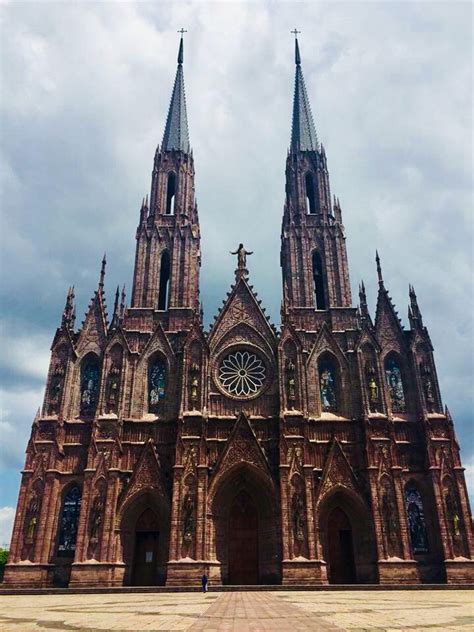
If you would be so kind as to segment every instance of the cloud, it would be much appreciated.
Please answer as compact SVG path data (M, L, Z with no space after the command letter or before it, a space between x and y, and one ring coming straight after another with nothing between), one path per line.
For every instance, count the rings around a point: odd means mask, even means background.
M2 348L7 348L2 374L8 387L9 424L30 424L50 341L59 322L67 287L75 282L80 317L95 290L103 250L108 252L107 290L110 302L117 283L131 284L139 204L150 185L150 173L156 144L161 141L176 66L177 28L187 25L184 69L191 141L194 151L202 240L201 296L209 323L233 279L234 260L227 254L240 240L257 254L249 259L251 280L276 324L280 321L281 279L279 252L286 152L289 141L294 68L291 35L296 13L303 30L300 40L304 74L319 136L327 151L332 191L340 197L345 225L352 286L364 277L371 306L375 304L377 287L373 256L379 248L386 284L402 316L406 315L409 282L414 283L435 350L442 393L453 414L466 462L473 453L470 423L474 370L471 352L473 319L472 268L472 155L472 7L467 3L297 3L233 3L51 3L46 13L39 3L5 3L2 9L2 152L0 158L3 215L1 230L1 303L5 320L17 326L7 328ZM24 417L14 412L14 392L26 388L32 394Z
M474 503L474 455L471 454L468 458L464 460L463 464L465 468L465 475L467 488L470 501Z
M14 517L15 517L15 507L5 506L0 508L0 547L9 548L12 533Z

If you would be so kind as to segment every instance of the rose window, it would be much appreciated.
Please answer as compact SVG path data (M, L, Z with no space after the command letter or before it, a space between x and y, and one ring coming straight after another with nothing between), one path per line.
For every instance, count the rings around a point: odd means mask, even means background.
M229 394L240 397L252 396L258 393L264 384L266 373L265 365L260 358L253 353L246 351L237 351L226 356L219 367L219 379L222 386Z

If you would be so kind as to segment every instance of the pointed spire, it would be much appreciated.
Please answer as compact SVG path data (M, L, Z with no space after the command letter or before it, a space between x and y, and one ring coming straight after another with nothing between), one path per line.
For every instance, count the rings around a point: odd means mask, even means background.
M178 55L178 66L174 85L169 109L162 144L161 151L168 151L177 150L186 153L190 152L189 138L184 85L183 64L184 53L183 44L183 37L181 36Z
M291 137L291 151L318 151L319 145L303 76L301 65L301 59L296 28L293 32L295 35L295 62L296 66L293 108L292 130Z
M106 264L106 253L104 252L103 258L101 264L101 268L99 280L99 290L103 292L105 276Z
M376 260L377 270L378 280L380 285L383 285L383 280L381 266L380 259L377 249L376 251Z

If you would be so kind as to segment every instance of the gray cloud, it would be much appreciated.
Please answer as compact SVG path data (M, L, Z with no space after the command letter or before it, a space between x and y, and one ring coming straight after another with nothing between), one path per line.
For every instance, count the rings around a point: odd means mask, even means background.
M212 319L233 278L234 262L227 253L241 240L257 253L249 261L252 282L274 320L278 324L281 293L279 238L284 192L284 165L289 140L294 68L290 29L300 24L303 68L318 133L327 150L333 192L340 196L347 233L351 280L355 291L360 277L365 279L371 305L376 301L374 250L379 248L386 282L402 317L406 315L409 282L413 283L435 347L443 395L453 414L466 461L472 462L471 422L473 370L472 345L472 118L471 6L467 3L92 3L50 3L46 12L42 3L4 3L2 34L2 257L1 261L4 346L9 348L0 368L5 387L1 398L22 449L12 448L3 461L5 469L21 469L23 451L46 374L45 358L62 310L67 287L75 282L80 314L84 312L96 286L102 251L108 252L107 293L111 304L115 284L132 281L135 230L141 198L149 189L154 150L162 136L175 70L178 27L186 27L185 74L191 142L194 150L203 253L201 288L207 323ZM5 505L15 504L14 484ZM19 407L18 392L30 393Z

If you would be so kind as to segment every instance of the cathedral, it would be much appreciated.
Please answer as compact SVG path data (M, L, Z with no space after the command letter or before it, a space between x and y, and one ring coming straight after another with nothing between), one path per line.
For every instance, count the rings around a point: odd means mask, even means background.
M76 327L74 288L68 291L62 318L53 340L44 401L33 422L20 489L5 585L10 586L112 587L134 585L196 586L205 571L212 585L276 585L467 583L473 580L474 539L467 491L452 419L441 399L431 341L412 286L409 291L409 330L403 327L388 292L377 255L378 297L374 320L368 310L364 285L359 286L359 305L353 306L340 201L331 195L325 149L318 140L303 76L299 46L295 40L295 76L290 147L286 158L285 189L281 231L282 302L280 330L272 326L250 281L251 254L242 243L235 249L236 270L225 300L208 331L203 326L199 281L201 254L199 218L195 196L193 155L189 139L183 73L183 42L181 38L174 84L162 142L154 154L150 193L139 210L132 292L127 305L125 290L117 289L111 319L107 315L104 290L106 260L102 262L98 284L81 327Z

